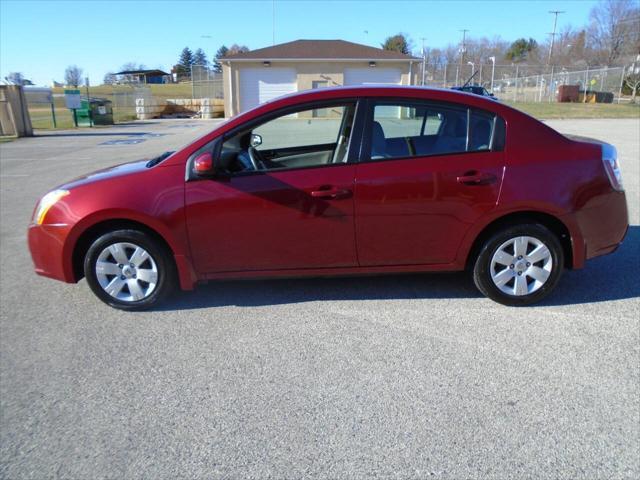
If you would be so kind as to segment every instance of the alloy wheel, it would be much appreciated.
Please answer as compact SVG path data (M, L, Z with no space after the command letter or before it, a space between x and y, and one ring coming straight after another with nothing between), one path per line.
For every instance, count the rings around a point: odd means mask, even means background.
M527 236L519 236L508 240L498 247L491 259L490 272L492 281L499 290L506 294L513 296L524 296L537 291L547 282L554 267L551 251L544 243L535 237Z
M97 259L95 266L96 277L102 289L112 297L125 302L134 302L142 300L150 296L156 288L158 280L158 268L155 260L145 249L136 244L124 242L110 244L102 250Z

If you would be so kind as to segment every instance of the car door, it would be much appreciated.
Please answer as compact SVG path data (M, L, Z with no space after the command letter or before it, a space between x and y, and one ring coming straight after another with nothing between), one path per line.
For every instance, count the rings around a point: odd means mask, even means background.
M357 266L355 244L353 190L355 166L350 160L356 152L349 149L355 114L355 102L328 105L319 105L294 112L287 110L263 123L240 127L224 137L216 154L217 173L216 178L186 182L186 212L188 232L195 266L199 273L339 267ZM258 168L252 167L250 151L258 160ZM318 115L317 109L325 110Z
M504 141L504 123L496 115L454 104L372 100L370 105L361 160L357 167L355 195L356 230L360 266L430 264L448 264L454 261L463 236L477 220L495 207L500 189L504 165L503 145Z

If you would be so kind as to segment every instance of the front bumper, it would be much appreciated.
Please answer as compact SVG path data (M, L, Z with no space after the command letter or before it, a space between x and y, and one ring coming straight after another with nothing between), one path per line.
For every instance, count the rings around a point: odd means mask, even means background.
M35 272L40 275L70 283L75 282L71 264L71 259L66 258L65 243L71 227L65 224L45 225L30 224L28 228L28 242L30 251L34 265Z

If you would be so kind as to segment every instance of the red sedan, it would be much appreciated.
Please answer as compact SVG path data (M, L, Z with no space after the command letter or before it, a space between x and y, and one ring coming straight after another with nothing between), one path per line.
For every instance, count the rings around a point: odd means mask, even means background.
M111 306L128 310L148 308L167 296L176 284L186 290L211 279L471 270L478 289L493 300L509 305L526 305L540 300L554 289L564 268L581 268L587 259L612 252L621 244L628 226L627 206L614 146L592 140L567 138L527 115L498 102L455 91L405 87L364 87L314 90L274 100L230 120L178 152L152 160L125 164L79 178L46 194L36 206L28 237L36 273L71 283L85 277L94 294Z

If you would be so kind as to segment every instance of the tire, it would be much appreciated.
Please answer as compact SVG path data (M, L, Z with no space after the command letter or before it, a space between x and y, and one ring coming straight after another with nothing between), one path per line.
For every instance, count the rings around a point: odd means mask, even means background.
M564 253L558 237L543 225L531 223L506 228L495 233L484 243L476 259L473 271L474 283L483 295L501 304L511 306L524 306L538 302L550 294L558 283L564 267Z
M117 230L102 235L93 242L85 255L84 264L84 273L91 290L100 300L114 308L130 311L149 309L168 297L174 288L177 276L171 252L162 244L147 234L136 230Z

